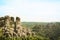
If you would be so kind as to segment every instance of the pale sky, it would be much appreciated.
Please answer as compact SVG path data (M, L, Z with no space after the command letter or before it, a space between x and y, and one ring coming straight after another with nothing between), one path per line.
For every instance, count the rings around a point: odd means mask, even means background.
M26 22L60 22L60 0L0 0L0 16L3 16L8 15L16 17L17 16L21 18L21 21Z

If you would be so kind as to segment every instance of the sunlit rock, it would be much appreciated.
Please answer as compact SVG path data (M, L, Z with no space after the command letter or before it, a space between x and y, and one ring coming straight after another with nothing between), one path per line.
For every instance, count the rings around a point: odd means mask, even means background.
M4 17L0 17L0 26L1 26L3 31L3 35L7 37L13 37L14 36L19 37L23 37L21 36L27 37L28 35L32 35L32 33L30 29L26 28L21 26L21 19L18 17L16 17L16 22L14 18L15 17L6 16Z

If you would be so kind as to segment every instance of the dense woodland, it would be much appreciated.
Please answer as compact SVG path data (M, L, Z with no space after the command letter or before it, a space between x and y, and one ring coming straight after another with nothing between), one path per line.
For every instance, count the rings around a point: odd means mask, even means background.
M33 32L35 32L36 36L38 36L38 39L39 40L60 40L60 22L25 22L21 23L24 24L22 25L32 29ZM37 37L36 37L36 38L37 38Z

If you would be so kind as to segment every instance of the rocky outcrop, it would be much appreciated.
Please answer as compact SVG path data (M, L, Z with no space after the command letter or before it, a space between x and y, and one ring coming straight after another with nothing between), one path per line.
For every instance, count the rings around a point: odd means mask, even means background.
M2 27L3 33L4 36L9 37L14 37L12 36L21 37L22 36L27 37L28 35L32 35L32 33L30 29L26 28L21 26L21 21L19 20L22 20L18 17L16 17L16 21L14 21L14 17L4 16L6 17L0 17L0 27Z

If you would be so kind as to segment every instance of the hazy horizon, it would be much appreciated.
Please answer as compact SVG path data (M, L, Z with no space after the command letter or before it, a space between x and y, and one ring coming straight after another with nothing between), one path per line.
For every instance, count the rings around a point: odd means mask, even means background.
M8 15L16 17L16 16L20 17L22 22L60 22L60 0L0 0L0 16L3 16Z

